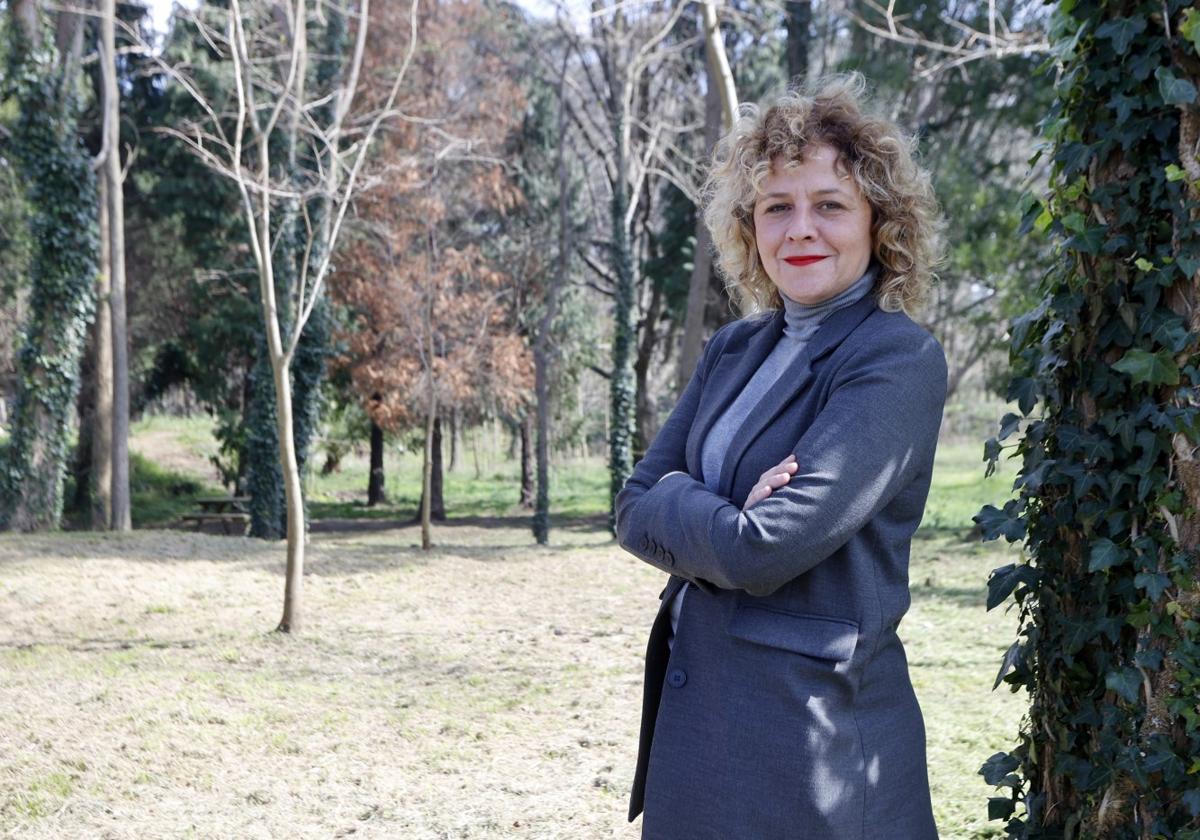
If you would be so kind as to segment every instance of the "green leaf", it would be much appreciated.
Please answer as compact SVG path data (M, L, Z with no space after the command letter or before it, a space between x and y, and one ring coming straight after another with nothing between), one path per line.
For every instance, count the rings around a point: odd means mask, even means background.
M1136 702L1142 685L1142 681L1139 672L1132 668L1123 668L1108 672L1105 677L1106 688L1114 691L1124 699L1131 703Z
M1123 561L1125 552L1112 541L1106 538L1100 538L1091 544L1089 557L1088 572L1094 572L1107 569Z
M1132 348L1120 360L1112 365L1113 369L1129 375L1135 384L1168 385L1177 385L1180 380L1179 368L1171 354L1163 349L1154 354L1139 348Z
M1118 55L1123 55L1128 51L1131 41L1146 28L1146 21L1144 17L1128 18L1123 17L1113 19L1100 26L1096 31L1096 37L1111 39L1114 49Z
M1003 535L1008 542L1014 542L1023 538L1025 534L1025 526L1017 514L1017 500L1011 500L1005 504L1003 511L991 505L986 505L972 518L981 528L985 540L991 540Z
M1172 182L1181 181L1186 178L1186 172L1180 167L1174 164L1168 164L1165 169L1167 181Z
M1159 573L1141 572L1135 576L1134 582L1135 586L1144 590L1152 601L1157 601L1165 590L1171 585L1171 580L1167 575Z
M1140 257L1135 260L1135 265L1140 271L1149 272L1154 269L1154 264L1144 258Z
M1019 760L1008 753L998 752L989 757L981 767L978 773L983 776L986 783L995 786L1001 784L1004 779L1019 768Z
M1168 67L1159 67L1155 72L1155 77L1158 81L1160 95L1165 103L1169 105L1185 105L1194 103L1197 98L1197 91L1190 81L1176 77Z
M1005 819L1013 814L1015 807L1014 803L1010 798L993 797L989 797L988 802L988 820L994 820Z
M1054 218L1049 209L1044 207L1036 219L1034 225L1037 231L1041 233L1045 232L1053 222Z
M1062 221L1065 228L1073 233L1082 233L1086 228L1086 220L1082 213L1076 211L1066 214Z
M1017 641L1012 644L1005 653L1000 668L993 686L993 692L1000 684L1006 675L1015 665L1019 659L1021 654L1022 646L1021 642Z
M1179 31L1182 36L1189 41L1196 52L1200 54L1200 13L1194 7L1184 10L1183 19L1179 26Z
M1001 441L1006 439L1015 432L1019 430L1021 417L1012 413L1006 413L1000 421L1000 429L996 440Z

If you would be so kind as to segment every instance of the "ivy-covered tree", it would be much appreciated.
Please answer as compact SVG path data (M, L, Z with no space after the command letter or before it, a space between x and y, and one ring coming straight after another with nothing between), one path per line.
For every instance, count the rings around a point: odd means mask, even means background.
M81 16L69 11L59 11L58 44L42 20L43 10L35 0L12 0L8 5L13 22L5 78L5 98L15 100L18 116L4 152L17 160L24 176L25 196L30 213L29 312L18 362L17 396L9 440L0 453L0 528L27 531L57 528L62 510L62 482L68 454L68 427L78 386L79 363L94 304L93 285L97 268L96 198L95 179L88 153L75 132L79 109L79 40L75 35Z
M1200 331L1200 159L1200 10L1185 0L1059 2L1052 21L1056 101L1042 124L1053 161L1050 193L1027 213L1023 232L1042 227L1057 241L1057 259L1041 285L1042 302L1013 324L1009 394L1022 413L1007 415L986 450L993 463L1007 445L1022 459L1015 500L978 516L987 536L1025 541L1022 561L996 570L989 581L989 607L1014 599L1022 619L1018 639L1004 657L1000 677L1031 700L1017 747L992 757L981 770L987 781L1008 789L988 808L1014 838L1200 838L1200 535ZM1018 444L1003 442L1021 431Z

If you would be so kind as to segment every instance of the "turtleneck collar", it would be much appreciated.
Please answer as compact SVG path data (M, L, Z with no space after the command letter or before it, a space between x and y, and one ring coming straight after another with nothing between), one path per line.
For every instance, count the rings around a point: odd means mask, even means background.
M877 271L873 261L862 276L839 294L824 301L810 305L797 302L780 293L784 306L785 323L783 335L785 339L807 340L826 317L838 310L855 303L872 290Z

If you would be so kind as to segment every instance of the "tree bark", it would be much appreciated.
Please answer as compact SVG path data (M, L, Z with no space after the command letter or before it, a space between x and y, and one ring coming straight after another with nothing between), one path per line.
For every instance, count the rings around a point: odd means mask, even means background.
M738 110L738 98L732 73L728 60L720 27L717 7L722 0L703 0L701 7L710 85L715 85L719 91L725 128L731 127L736 119Z
M634 460L640 460L656 433L657 409L655 397L648 386L649 371L658 344L656 326L662 314L664 296L661 282L652 283L650 303L646 311L642 337L634 367L636 387L636 431L634 453Z
M533 519L533 531L538 545L548 544L550 499L549 486L549 444L551 413L549 382L552 362L551 332L557 313L560 291L564 287L570 259L570 189L566 159L567 134L566 129L565 80L570 52L565 51L558 84L558 166L559 256L554 276L549 279L544 311L539 321L534 345L536 417L537 428L536 445L536 470L537 478L535 512Z
M105 159L103 163L103 176L108 216L108 271L111 287L110 294L112 387L111 442L111 528L116 531L131 530L128 439L129 433L129 394L127 321L126 315L123 182L120 155L120 107L115 52L115 0L102 0L100 28L103 84L104 134Z
M384 440L383 429L372 420L370 428L370 467L367 504L372 507L378 504L387 502L385 487L384 458Z
M427 409L422 476L422 494L419 510L421 530L422 549L428 551L432 546L432 534L431 529L433 485L433 454L436 449L435 434L437 403L436 397L431 387L429 398L429 404Z
M108 178L99 178L99 196L100 270L97 275L97 306L93 329L93 358L94 408L92 416L91 445L91 482L92 494L90 517L92 527L98 530L107 530L112 527L112 498L113 388L111 316L109 306L111 288L110 261L109 256L111 241L109 235Z
M519 506L531 510L534 506L534 489L533 462L531 441L532 435L532 416L527 413L520 421L521 475L521 482Z
M790 0L786 3L787 53L787 67L790 87L800 87L807 79L809 55L810 33L812 19L812 7L811 0Z
M697 211L692 274L690 279L683 335L676 372L675 393L679 398L700 358L704 337L705 317L712 274L712 242L710 233L701 213ZM722 115L719 96L711 63L708 63L708 86L705 99L705 127L704 131L706 156L710 155L720 132Z
M51 62L41 44L38 4L30 0L12 0L8 8L19 34L8 46L18 111L10 143L22 173L42 200L30 207L31 242L29 316L18 364L17 394L8 443L0 457L0 528L24 531L57 529L62 510L62 479L68 459L67 433L75 403L80 361L94 304L96 268L95 227L95 182L90 160L76 139L79 14L60 12L65 49Z

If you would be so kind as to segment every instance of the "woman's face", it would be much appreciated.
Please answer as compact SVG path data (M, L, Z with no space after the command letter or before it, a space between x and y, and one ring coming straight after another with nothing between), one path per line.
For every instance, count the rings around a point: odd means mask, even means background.
M804 162L773 161L771 171L754 206L754 220L757 249L765 271L782 295L798 303L812 305L834 297L854 283L867 269L872 253L871 231L872 209L852 177L839 171L837 152L829 145L819 144L806 149Z

